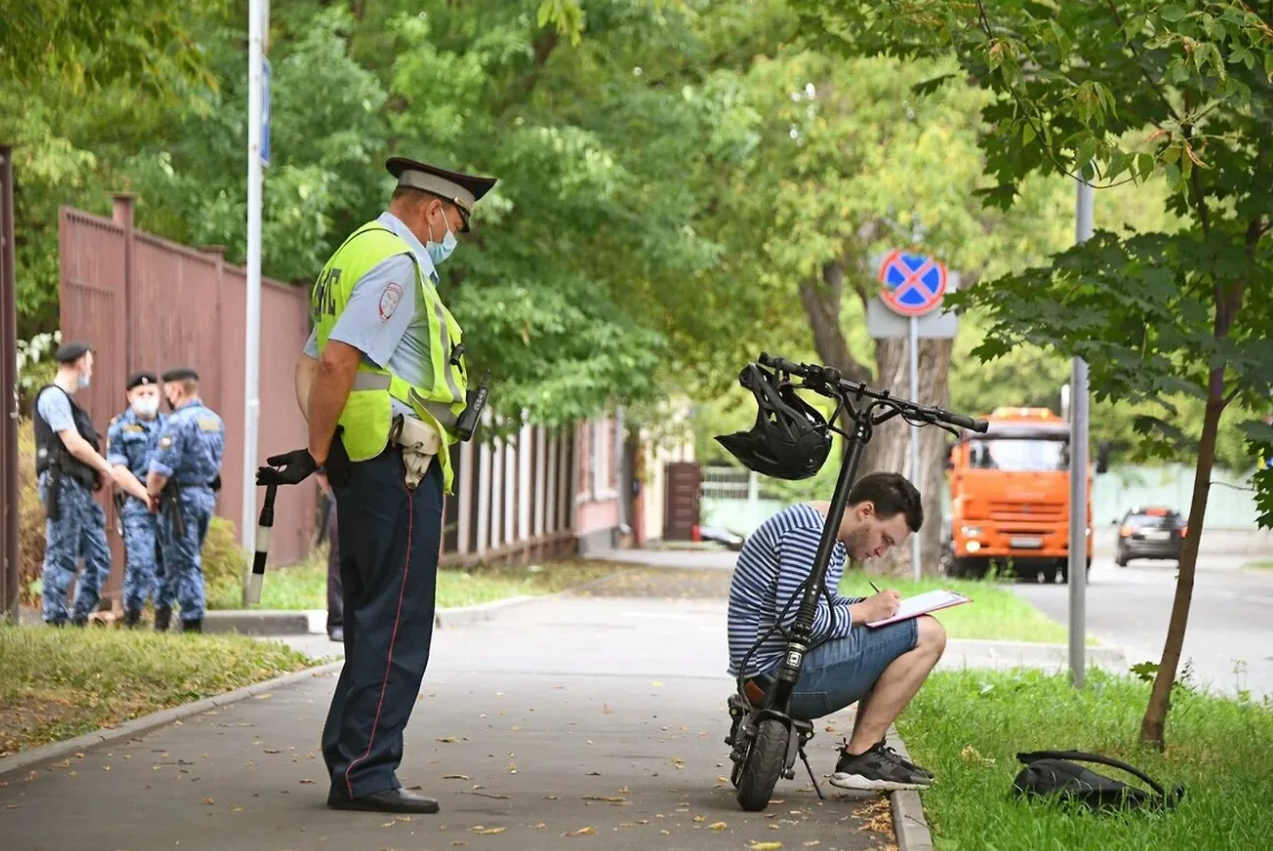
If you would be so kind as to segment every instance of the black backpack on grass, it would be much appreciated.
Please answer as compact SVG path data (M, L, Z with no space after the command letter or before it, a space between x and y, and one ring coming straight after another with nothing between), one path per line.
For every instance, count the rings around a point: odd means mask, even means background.
M1057 798L1086 805L1094 810L1163 809L1174 808L1184 796L1184 785L1176 785L1169 795L1162 787L1143 772L1116 759L1079 751L1040 751L1017 754L1018 760L1026 765L1014 780L1014 793L1019 796ZM1105 776L1077 764L1071 760L1099 763L1123 770L1141 779L1153 789L1156 795Z

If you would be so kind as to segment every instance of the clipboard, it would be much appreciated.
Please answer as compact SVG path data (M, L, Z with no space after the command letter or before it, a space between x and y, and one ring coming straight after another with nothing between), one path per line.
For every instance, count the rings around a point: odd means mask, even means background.
M867 623L868 627L878 627L948 608L972 602L972 599L956 592L942 589L930 591L902 600L899 609L892 617Z

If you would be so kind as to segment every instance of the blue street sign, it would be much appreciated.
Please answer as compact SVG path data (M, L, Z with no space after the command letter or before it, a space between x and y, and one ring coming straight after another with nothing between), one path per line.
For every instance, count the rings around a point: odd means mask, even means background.
M881 298L890 309L905 316L919 316L932 310L940 305L947 286L947 270L943 263L933 258L918 254L905 253L899 250L889 254L881 264L878 275L881 285Z

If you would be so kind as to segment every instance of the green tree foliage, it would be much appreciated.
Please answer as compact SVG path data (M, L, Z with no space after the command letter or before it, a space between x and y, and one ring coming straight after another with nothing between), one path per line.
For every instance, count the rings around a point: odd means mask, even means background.
M1183 221L1179 229L1139 232L1099 230L1090 241L1057 255L1051 263L1006 276L965 293L962 304L985 315L992 326L975 353L990 361L1027 342L1089 361L1095 397L1159 406L1164 414L1140 416L1135 427L1148 450L1196 439L1197 469L1187 539L1164 653L1141 730L1142 740L1162 746L1169 693L1179 665L1221 416L1234 403L1266 411L1273 388L1273 264L1267 234L1273 224L1273 114L1273 13L1242 4L1129 2L1095 4L908 2L841 5L802 0L810 22L850 53L953 57L979 86L995 95L981 141L995 185L986 193L989 203L1010 208L1024 179L1032 173L1081 175L1103 187L1163 175L1170 191L1166 206ZM1273 428L1254 418L1240 424L1252 439L1252 454L1273 449ZM1186 423L1170 397L1190 396L1202 402L1201 422ZM1255 478L1261 506L1268 507L1273 479L1267 471ZM1273 526L1273 514L1266 511L1260 522Z

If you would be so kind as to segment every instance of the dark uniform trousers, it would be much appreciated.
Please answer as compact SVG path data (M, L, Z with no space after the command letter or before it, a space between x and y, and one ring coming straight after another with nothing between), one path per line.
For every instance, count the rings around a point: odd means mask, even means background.
M334 484L340 540L340 570L343 593L345 659L322 734L323 755L332 780L331 794L352 798L401 787L395 772L403 757L403 732L417 700L430 651L434 622L436 584L443 504L443 476L436 460L414 492L405 488L405 469L400 449L392 445L378 457L351 465L348 483Z

